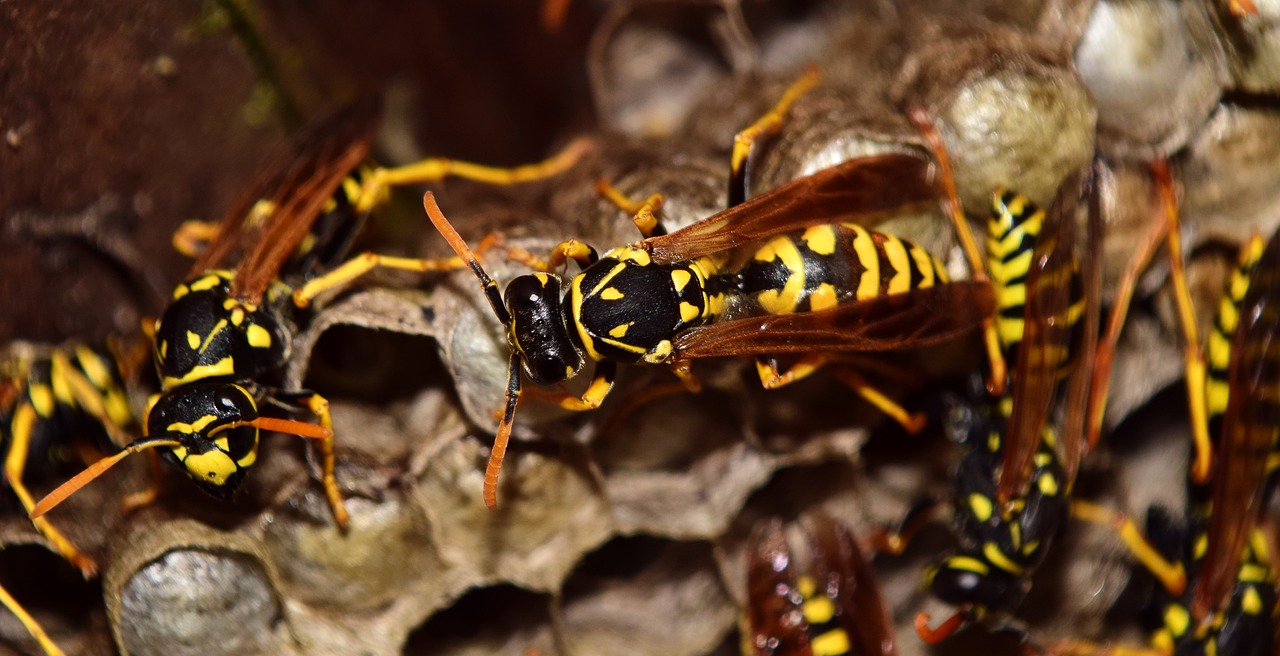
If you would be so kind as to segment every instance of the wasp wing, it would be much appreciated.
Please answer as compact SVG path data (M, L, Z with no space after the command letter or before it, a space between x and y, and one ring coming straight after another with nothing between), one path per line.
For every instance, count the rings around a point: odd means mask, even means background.
M1047 212L1033 252L1033 258L1027 276L1023 335L1011 381L1013 408L1006 429L997 498L1002 504L1025 493L1033 471L1033 463L1050 411L1061 368L1071 341L1072 324L1068 317L1071 304L1072 281L1076 267L1074 240L1076 213L1082 199L1085 172L1077 171L1063 183Z
M764 315L714 323L682 332L673 341L673 359L679 361L697 358L820 352L869 352L909 349L952 340L970 332L994 313L994 294L989 282L962 281L844 304L827 310L779 315Z
M897 653L892 618L885 606L879 584L872 567L848 530L844 525L824 515L818 515L809 521L808 533L813 554L811 572L819 594L825 594L838 608L838 624L848 636L850 656L892 656Z
M293 255L343 179L367 157L377 114L376 102L361 102L346 107L315 122L294 140L291 148L262 169L219 224L218 233L193 266L192 276L216 268L225 268L237 254L241 255L232 283L232 293L241 300L257 303L288 257ZM246 221L259 201L267 201L271 212L259 225L247 225Z
M1249 534L1258 524L1264 505L1268 458L1273 449L1280 426L1280 234L1280 230L1271 238L1250 277L1249 288L1240 307L1239 321L1233 337L1228 379L1230 391L1212 474L1212 510L1207 531L1208 542L1193 597L1193 612L1197 618L1204 618L1208 612L1224 609L1232 593Z
M940 195L934 184L932 165L919 157L900 153L891 153L853 159L791 182L670 234L648 238L640 243L656 263L667 264L700 257L810 226L846 222L873 225L889 214L938 203Z
M744 653L760 656L799 656L812 654L803 608L803 599L797 589L797 581L792 565L792 555L787 545L780 521L774 519L756 528L750 536L747 571L747 601L745 615Z

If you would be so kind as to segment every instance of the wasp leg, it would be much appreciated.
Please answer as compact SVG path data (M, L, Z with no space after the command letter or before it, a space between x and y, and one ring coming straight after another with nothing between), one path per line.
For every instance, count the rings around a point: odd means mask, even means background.
M196 220L189 220L182 223L172 236L172 246L179 253L189 258L197 258L214 239L218 233L219 223Z
M335 441L332 432L333 426L329 403L323 396L312 392L298 392L292 393L278 392L272 395L275 400L306 409L319 418L319 425L330 432L330 436L326 438L319 438L319 449L321 457L321 482L333 513L336 524L342 529L348 529L350 522L350 516L345 506L344 500L336 479Z
M36 621L4 588L0 586L0 602L15 615L48 656L64 656L64 652L56 645Z
M1165 220L1155 221L1155 226L1139 246L1117 286L1113 307L1109 316L1105 336L1099 343L1095 359L1095 367L1090 395L1087 442L1090 448L1095 446L1100 437L1114 356L1122 329L1126 319L1139 276L1146 268L1160 245L1165 239L1170 226Z
M786 115L798 99L817 85L821 78L820 70L815 66L809 66L798 79L789 86L777 103L771 109L752 124L735 135L731 158L731 166L728 187L728 207L733 207L746 200L749 157L753 144L762 136L776 134L783 126Z
M1136 559L1158 579L1170 594L1177 596L1185 591L1187 583L1186 573L1181 563L1173 563L1165 559L1147 540L1141 531L1127 515L1093 503L1081 500L1074 500L1071 505L1071 513L1076 518L1110 528L1126 546Z
M658 218L666 198L660 193L651 194L644 201L635 202L624 194L605 179L599 179L596 183L597 192L605 199L622 211L633 216L633 222L644 238L663 235L667 234L667 230Z
M616 363L608 361L602 361L597 364L591 381L584 392L580 395L576 395L560 390L555 391L534 387L527 390L529 396L546 400L555 403L564 409L572 411L588 411L597 409L610 392L614 383L616 375Z
M1211 444L1208 432L1208 418L1206 385L1207 375L1206 363L1201 349L1194 311L1186 277L1177 192L1167 161L1158 159L1151 164L1152 175L1155 179L1161 208L1168 227L1167 241L1170 260L1170 278L1184 341L1184 361L1189 408L1195 453L1191 471L1193 480L1201 484L1209 478L1212 460Z
M568 260L574 260L582 269L598 261L598 255L594 248L576 239L571 239L560 242L552 249L549 258L541 258L526 249L516 246L503 246L507 257L534 270L548 273L556 271L565 265Z
M956 188L954 174L945 145L930 116L919 108L909 111L910 119L916 124L939 167L941 181L945 192L944 207L953 226L970 267L972 279L980 281L989 280L983 258L971 230ZM1002 395L1007 385L1007 365L1002 352L995 317L984 320L983 325L984 342L990 365L990 373L987 383L988 390L994 395Z
M1229 9L1231 14L1239 19L1249 15L1257 15L1259 12L1256 6L1252 0L1229 0Z
M943 504L937 498L926 498L915 501L894 529L882 525L869 536L869 547L876 552L897 556L902 554L918 532L934 520Z
M12 423L15 428L13 432L4 463L4 473L5 479L20 501L25 511L30 514L35 504L31 495L22 479L35 423L41 420L35 407L30 402L23 402L14 409ZM56 551L68 561L79 569L86 578L96 575L96 564L91 558L79 550L58 530L46 518L40 517L32 520L35 527L53 546Z
M856 393L902 426L908 433L916 434L924 428L926 421L925 417L918 413L911 413L867 381L863 376L846 367L840 367L833 370L833 375ZM769 357L756 357L757 372L764 388L773 389L793 383L810 375L830 362L832 358L831 354L820 353L804 355L785 372L780 372L776 360Z
M458 257L437 259L433 260L387 256L370 252L366 252L355 257L325 274L309 281L293 293L293 301L298 308L307 308L314 298L325 291L346 284L376 268L386 268L418 272L439 272L452 271L464 268L468 265Z
M545 179L566 171L595 146L591 140L583 138L575 140L554 156L541 162L510 168L493 167L445 158L431 158L399 167L374 169L363 183L356 206L357 213L368 212L385 202L392 187L436 182L451 176L501 186L508 186Z

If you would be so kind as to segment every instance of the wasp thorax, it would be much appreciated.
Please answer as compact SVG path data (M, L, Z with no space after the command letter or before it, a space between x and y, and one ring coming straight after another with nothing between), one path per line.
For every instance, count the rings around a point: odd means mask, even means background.
M161 450L162 457L181 468L207 492L221 498L229 498L243 478L244 470L256 461L259 429L242 423L257 419L259 415L252 395L238 384L196 383L170 391L159 398L148 416L148 435L154 437L167 436L178 440L182 445Z
M547 385L563 381L576 373L583 364L582 356L572 342L561 311L560 298L560 280L557 276L539 273L518 276L505 287L504 300L511 318L507 328L508 340L522 359L526 375L536 384Z
M993 567L978 558L967 555L957 555L949 558L939 565L930 582L931 591L938 599L955 606L974 606L989 610L1004 611L1018 607L1027 594L1029 585L1025 580Z

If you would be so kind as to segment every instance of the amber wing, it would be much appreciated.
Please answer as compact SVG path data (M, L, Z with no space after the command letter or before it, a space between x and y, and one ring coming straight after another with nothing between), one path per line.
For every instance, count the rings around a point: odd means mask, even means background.
M1249 288L1241 305L1239 322L1233 336L1228 378L1230 391L1212 474L1212 511L1209 522L1207 547L1193 597L1193 612L1197 618L1204 618L1206 613L1224 608L1232 592L1249 533L1258 523L1264 506L1267 462L1280 422L1280 234L1279 230L1271 238L1250 278Z
M1011 381L1013 405L1005 436L1002 466L997 495L1002 504L1025 493L1033 470L1033 462L1052 404L1064 353L1071 343L1071 325L1067 318L1071 302L1072 277L1075 267L1074 239L1076 214L1084 186L1084 172L1076 172L1065 181L1047 212L1027 276L1024 331Z
M751 537L748 556L746 621L744 641L747 645L744 652L758 656L798 656L811 655L812 651L803 614L802 598L796 590L797 581L792 565L792 555L786 543L781 523L775 519L756 528Z
M955 339L974 329L994 313L995 302L991 286L987 282L963 281L845 304L827 310L780 315L764 315L714 323L682 332L673 342L673 360L680 361L698 358L821 352L871 352L911 349Z
M847 528L842 524L824 515L818 515L810 521L808 530L813 557L811 572L819 590L826 590L828 595L839 607L840 624L849 638L849 656L892 656L897 653L892 618L885 605L878 581L873 569Z
M256 175L252 184L238 199L219 225L218 234L193 267L192 275L216 268L228 268L237 254L242 255L236 268L231 292L245 302L258 302L285 262L295 251L342 180L367 157L377 114L376 102L359 102L332 113L315 122L295 139L291 147ZM263 200L270 201L273 211L260 226L246 226L245 222L255 204Z
M843 222L873 225L891 213L926 207L937 202L940 195L934 184L932 165L918 157L897 152L854 159L791 182L689 226L666 235L649 238L640 243L657 264L666 264L696 258L806 227Z

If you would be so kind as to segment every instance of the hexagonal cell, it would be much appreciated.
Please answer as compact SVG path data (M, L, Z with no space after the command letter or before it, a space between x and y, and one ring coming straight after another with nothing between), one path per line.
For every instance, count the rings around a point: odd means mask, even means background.
M404 654L446 654L454 656L493 654L525 655L534 650L542 654L558 653L551 637L552 616L550 595L532 592L509 585L499 585L470 591L412 630L404 646Z
M567 654L595 654L609 652L624 644L634 654L703 654L718 645L736 621L737 611L718 580L709 545L705 543L685 543L661 541L645 537L615 539L585 559L565 584L558 629Z
M120 623L118 627L121 649L132 654L236 654L266 652L276 641L282 618L281 604L260 562L246 554L197 548L175 548L144 565L130 576L120 591Z

